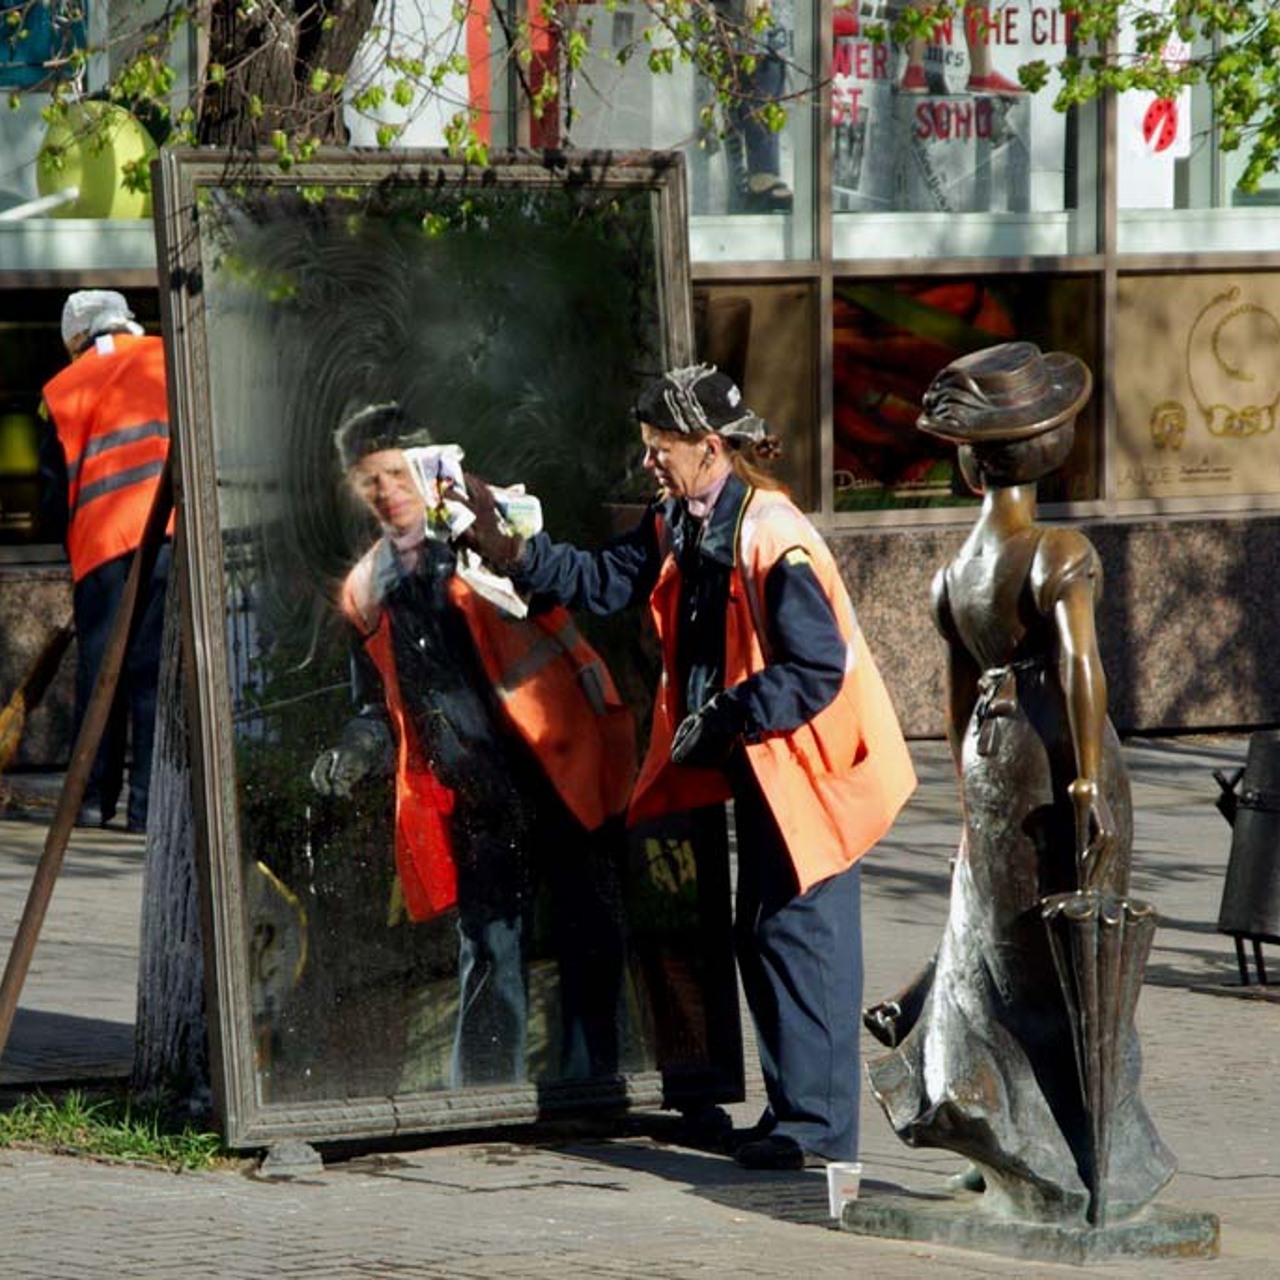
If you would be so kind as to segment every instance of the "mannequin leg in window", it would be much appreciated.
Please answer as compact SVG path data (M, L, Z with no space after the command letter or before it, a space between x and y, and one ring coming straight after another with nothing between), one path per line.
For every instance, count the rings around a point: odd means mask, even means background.
M962 21L954 25L962 26L969 58L969 75L965 91L970 93L1004 96L1022 95L1025 91L1022 86L994 69L991 54L991 21L989 15L989 0L976 0L964 7ZM907 63L898 87L900 92L911 94L924 94L930 92L946 92L945 85L934 86L930 84L925 67L925 58L929 40L918 38L907 43ZM912 7L926 13L934 6L927 0L911 0Z
M742 53L753 56L756 64L743 80L730 109L724 149L729 169L729 211L757 213L789 212L793 204L793 192L781 175L780 138L761 118L763 108L783 98L787 88L787 66L783 55L791 40L787 28L772 24L759 36L747 33L757 7L751 0L725 0L723 10L742 32Z

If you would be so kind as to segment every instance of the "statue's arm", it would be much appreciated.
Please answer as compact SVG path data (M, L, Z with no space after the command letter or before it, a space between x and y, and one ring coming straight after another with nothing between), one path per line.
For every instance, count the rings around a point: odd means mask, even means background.
M1099 654L1095 624L1095 603L1101 588L1101 570L1096 553L1084 537L1073 530L1055 530L1045 535L1033 566L1032 580L1041 610L1052 617L1057 643L1057 668L1065 700L1076 770L1069 791L1076 817L1077 845L1082 889L1102 878L1116 844L1116 826L1101 789L1102 754L1107 714L1107 685Z

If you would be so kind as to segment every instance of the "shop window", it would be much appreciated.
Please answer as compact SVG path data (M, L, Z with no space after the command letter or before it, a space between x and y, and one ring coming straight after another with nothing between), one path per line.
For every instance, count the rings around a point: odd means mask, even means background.
M780 0L771 5L772 23L760 36L743 37L742 49L754 55L755 67L743 80L735 105L718 104L709 82L676 56L669 74L653 74L647 63L649 51L669 46L670 38L652 9L643 4L581 4L574 12L588 47L587 58L562 97L563 142L582 149L680 149L688 163L691 250L694 261L786 260L813 256L812 217L814 114L802 104L817 91L811 65L813 5ZM735 23L747 21L745 0L715 0L718 13ZM762 114L774 103L786 107L786 124L778 131L771 130Z
M922 396L932 378L946 364L967 351L1016 338L1036 342L1045 350L1067 350L1085 359L1101 382L1098 282L1093 277L996 276L898 281L852 279L836 282L834 308L834 502L837 511L962 506L976 501L955 466L955 448L916 429ZM1078 419L1075 444L1066 464L1038 486L1042 502L1083 502L1100 496L1097 391Z
M0 0L0 90L29 90L67 79L70 73L66 61L71 54L86 46L86 7L82 0Z
M1116 438L1112 460L1117 499L1159 499L1163 501L1280 498L1280 472L1275 465L1277 420L1280 415L1280 275L1272 273L1183 273L1176 275L1125 275L1119 279L1115 330L1116 366L1125 376L1116 380Z
M1256 191L1246 192L1239 186L1251 147L1247 136L1241 148L1229 152L1221 150L1210 88L1200 83L1164 100L1152 93L1133 91L1120 95L1116 117L1117 157L1118 250L1123 253L1192 252L1272 250L1275 244L1275 209L1280 203L1280 176L1269 174ZM1186 46L1166 52L1170 62L1186 56Z
M0 0L0 18L16 18L15 26L0 20L0 93L7 99L0 108L0 271L135 270L155 267L150 195L127 180L132 170L146 168L167 137L168 121L150 105L111 101L107 89L114 68L163 12L160 0L127 3L117 0ZM168 60L178 74L173 98L181 104L188 86L188 32L168 50ZM56 90L68 91L73 104L64 118L52 122L44 118ZM67 60L76 50L88 53L82 61ZM65 219L81 224L68 229Z
M832 104L834 241L836 259L875 257L996 256L1090 252L1095 248L1096 151L1087 128L1093 113L1061 113L1052 106L1059 86L1056 76L1037 94L1023 92L1017 78L1019 64L1033 60L1055 61L1065 54L1072 36L1070 21L1056 6L1035 0L1029 5L976 0L934 26L931 37L900 45L871 37L890 22L896 9L885 0L853 0L835 7Z

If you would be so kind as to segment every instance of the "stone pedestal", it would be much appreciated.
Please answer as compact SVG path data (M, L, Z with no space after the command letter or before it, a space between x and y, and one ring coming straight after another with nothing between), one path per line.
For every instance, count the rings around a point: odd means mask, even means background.
M1219 1222L1216 1215L1153 1204L1131 1219L1096 1228L1085 1225L1056 1225L1010 1221L982 1211L978 1197L968 1194L951 1197L931 1197L895 1192L867 1195L845 1205L839 1228L855 1234L944 1245L1050 1263L1082 1264L1131 1257L1215 1258L1219 1250Z

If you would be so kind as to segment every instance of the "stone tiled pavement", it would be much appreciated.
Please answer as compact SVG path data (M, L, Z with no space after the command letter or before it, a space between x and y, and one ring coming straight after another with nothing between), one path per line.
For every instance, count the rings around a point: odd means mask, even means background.
M586 1130L497 1135L332 1163L313 1178L289 1181L262 1180L252 1169L191 1176L21 1151L0 1151L0 1277L451 1277L898 1277L1079 1276L1082 1268L1032 1263L948 1248L854 1237L829 1227L821 1172L749 1176L724 1158L677 1144L661 1116L610 1133ZM1160 1202L1221 1215L1222 1255L1216 1260L1113 1262L1087 1269L1113 1277L1280 1277L1280 1003L1241 996L1231 942L1214 929L1231 833L1214 808L1213 768L1244 763L1244 739L1134 741L1128 745L1137 813L1135 890L1163 913L1140 1007L1147 1103L1182 1167ZM0 1084L125 1070L131 1045L142 841L122 834L77 832L47 918L0 1075ZM868 996L890 993L932 951L946 910L948 862L957 834L955 783L940 743L912 744L924 783L894 832L864 865ZM864 1197L893 1186L936 1194L959 1163L947 1154L910 1151L894 1138L873 1102L863 1099ZM0 822L0 947L7 951L45 834L38 821ZM761 1106L751 1044L747 1044L748 1099L730 1109L738 1123L750 1123Z

